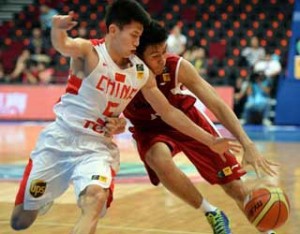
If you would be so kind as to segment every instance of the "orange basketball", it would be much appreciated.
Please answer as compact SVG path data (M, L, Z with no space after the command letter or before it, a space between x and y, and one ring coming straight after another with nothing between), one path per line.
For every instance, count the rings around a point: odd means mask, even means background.
M287 220L289 216L290 207L288 198L281 188L276 187L272 188L266 187L255 189L246 197L244 204L244 210L247 217L250 222L260 231L265 231L272 230L278 228L284 224Z

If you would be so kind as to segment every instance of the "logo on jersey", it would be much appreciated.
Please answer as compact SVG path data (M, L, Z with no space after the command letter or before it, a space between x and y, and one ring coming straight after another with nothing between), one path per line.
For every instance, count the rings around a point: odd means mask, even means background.
M99 180L101 182L106 183L108 179L107 177L99 175L93 175L91 179L94 180Z
M47 185L47 183L45 181L37 179L38 180L34 180L31 182L30 189L30 194L35 198L41 197L44 193L46 189Z
M118 73L115 73L115 79L116 81L124 83L126 76L126 75Z
M224 168L220 171L218 172L218 176L219 178L223 178L232 174L233 173L230 167L226 167Z
M160 80L159 84L161 85L165 85L166 82L170 82L171 80L171 76L167 67L165 66L162 74Z
M151 114L151 120L157 119L158 118L158 114L157 113L155 114Z
M136 64L137 77L138 79L142 79L144 75L144 65L142 64Z

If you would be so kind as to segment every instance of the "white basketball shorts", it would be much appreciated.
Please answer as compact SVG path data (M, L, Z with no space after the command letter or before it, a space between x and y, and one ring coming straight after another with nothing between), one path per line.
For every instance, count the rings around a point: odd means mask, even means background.
M111 188L113 181L113 175L119 170L119 152L116 144L106 138L87 135L80 133L76 133L62 127L55 122L45 128L41 133L34 149L31 155L31 159L25 171L23 179L21 183L19 192L17 196L16 203L24 203L24 210L36 210L45 204L53 200L63 194L67 189L70 183L73 182L77 199L82 191L89 185L95 184L105 188Z

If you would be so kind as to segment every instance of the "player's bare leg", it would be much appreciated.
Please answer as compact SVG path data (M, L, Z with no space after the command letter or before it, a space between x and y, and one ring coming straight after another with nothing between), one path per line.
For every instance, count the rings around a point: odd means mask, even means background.
M146 161L149 166L154 170L163 185L170 191L190 205L196 209L200 207L202 202L203 198L199 192L192 183L187 176L178 169L173 160L169 149L167 145L163 143L157 143L151 147L146 156Z
M224 190L230 197L234 199L241 210L243 211L243 203L245 198L249 192L249 190L241 180L235 180L233 181L223 185L221 185Z
M108 189L104 189L101 187L97 185L90 185L82 192L79 198L78 204L81 209L81 215L74 228L72 231L72 234L91 234L95 233L95 232L101 211L105 204L108 197L109 190Z
M236 180L224 185L222 185L222 187L227 194L235 200L240 209L244 212L243 204L245 198L250 191L249 190L241 180ZM263 233L270 234L276 234L276 232L272 230L270 230L266 232Z
M24 204L20 204L16 206L15 207L12 214L10 224L13 230L23 230L28 228L29 227L30 227L37 217L38 213L38 210L24 210L23 205Z
M147 153L146 158L147 163L155 172L163 185L170 191L176 195L190 205L196 209L200 208L204 212L206 217L212 228L214 233L224 233L231 234L229 221L225 214L216 207L210 204L207 200L203 198L201 194L192 183L188 177L178 169L174 162L172 158L171 153L167 145L163 143L155 143L150 149Z

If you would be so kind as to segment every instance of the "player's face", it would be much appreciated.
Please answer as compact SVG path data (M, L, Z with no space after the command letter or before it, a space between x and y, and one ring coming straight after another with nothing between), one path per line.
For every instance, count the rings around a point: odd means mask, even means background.
M146 64L152 71L155 75L159 75L163 73L164 67L166 63L166 52L167 46L166 42L165 42L155 45L148 46L144 52L143 57L143 59Z
M123 58L127 58L131 55L136 53L136 49L139 44L140 37L143 31L143 25L137 22L133 21L130 24L126 25L125 24L121 30L119 27L117 27L115 36L115 40L114 47L117 48L120 54Z

